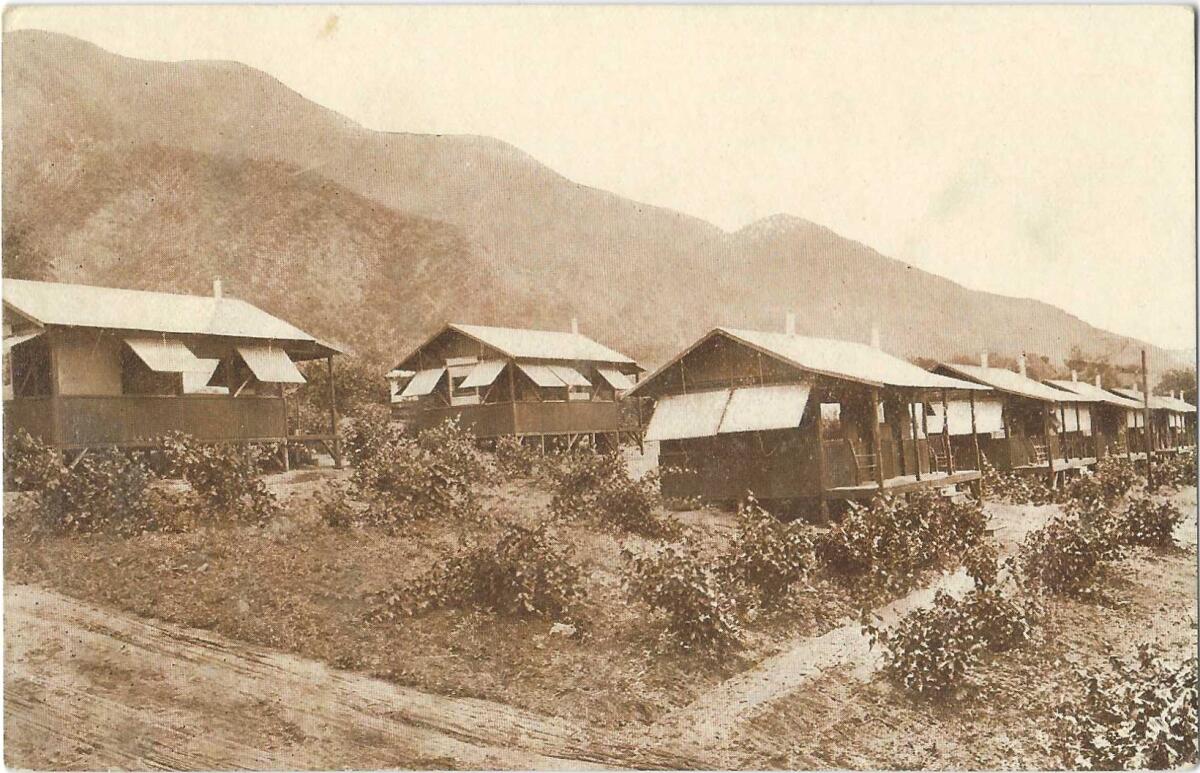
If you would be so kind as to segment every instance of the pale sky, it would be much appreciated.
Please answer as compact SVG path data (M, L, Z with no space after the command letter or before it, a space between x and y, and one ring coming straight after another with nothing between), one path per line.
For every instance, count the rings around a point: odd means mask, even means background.
M702 217L730 231L779 211L807 218L904 261L978 289L1048 301L1102 327L1173 348L1191 348L1195 338L1193 11L1184 7L614 7L59 7L9 8L6 29L33 27L69 33L124 55L150 59L231 59L264 70L307 97L371 128L391 131L482 134L508 141L572 180Z

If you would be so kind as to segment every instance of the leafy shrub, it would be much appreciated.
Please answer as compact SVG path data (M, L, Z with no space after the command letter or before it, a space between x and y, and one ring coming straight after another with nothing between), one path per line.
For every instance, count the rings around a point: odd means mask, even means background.
M964 568L973 580L976 588L985 590L995 587L999 578L1000 565L998 549L995 543L990 541L981 541L967 549L963 557L962 562Z
M478 520L481 516L477 485L492 478L492 472L470 436L453 420L422 432L415 438L406 437L394 429L357 437L355 450L356 466L351 479L362 498L372 503L377 522L403 521L407 519L444 518Z
M1131 499L1119 516L1122 522L1122 536L1126 544L1156 547L1167 547L1174 544L1174 531L1185 517L1184 512L1170 502L1164 501L1159 502L1148 496L1139 496Z
M1121 553L1122 538L1116 519L1106 518L1087 523L1078 517L1055 516L1046 526L1027 535L1019 549L1016 562L1021 578L1028 588L1082 598L1096 595L1103 563L1118 558Z
M159 445L164 449L171 473L184 479L215 516L265 523L278 513L277 501L261 479L257 449L248 449L225 443L204 443L181 433L173 433L160 439Z
M772 597L777 597L785 593L789 586L805 578L813 563L813 545L800 522L784 523L765 511L751 495L738 506L738 529L733 538L723 566L725 572L733 579Z
M980 543L986 528L986 518L979 504L973 501L956 503L933 492L920 492L904 498L886 496L876 497L867 507L852 502L844 519L816 541L816 554L835 575L867 592L904 590L913 586L924 569L960 559L969 547Z
M622 531L653 538L677 538L682 531L674 521L658 518L656 512L662 503L658 476L653 472L637 480L631 476L623 459L617 454L572 453L564 455L553 473L554 491L550 510L558 519L590 519Z
M4 452L4 472L5 488L9 490L28 491L40 491L66 473L66 469L61 453L56 449L31 436L27 431L22 428L6 436Z
M939 590L931 607L914 610L901 619L893 629L882 630L869 624L863 624L872 645L881 644L884 655L883 673L891 680L905 689L921 696L943 697L970 683L973 674L987 653L1003 652L1021 645L1031 638L1038 609L1029 599L1007 597L997 589L975 589L959 599Z
M338 529L348 529L356 525L362 520L360 512L351 503L346 487L339 485L333 485L325 489L319 489L313 495L314 502L319 516L324 523L331 528Z
M70 471L65 468L45 476L40 482L38 513L43 526L55 531L106 532L128 535L159 528L159 512L154 505L162 503L161 499L150 500L148 488L153 478L138 454L126 454L113 449L88 452Z
M1155 460L1154 474L1156 487L1166 490L1177 490L1186 486L1196 486L1197 480L1196 453L1194 449L1184 449L1173 455L1160 460Z
M502 436L496 440L493 450L493 458L497 471L504 477L510 479L525 479L537 476L541 471L543 459L539 451L521 441L521 439L514 436Z
M991 500L1021 505L1027 504L1040 505L1052 503L1054 494L1041 476L1025 475L1014 472L999 472L985 457L981 474L981 486L985 497Z
M469 606L516 617L534 617L550 619L569 619L573 608L583 595L582 575L570 551L562 547L546 523L533 529L511 524L505 528L495 545L474 546L441 561L413 585L399 587L382 595L374 615L382 619L393 619L399 615L413 615L440 608Z
M741 630L736 617L735 601L722 586L714 572L688 546L673 543L653 552L638 554L624 551L630 567L625 579L627 588L631 594L665 615L667 624L665 634L667 638L682 649L710 653L729 650L740 643Z
M1149 646L1142 644L1136 660L1113 659L1107 672L1076 668L1077 676L1085 691L1082 699L1065 702L1057 709L1055 717L1065 768L1101 770L1138 769L1167 770L1194 766L1197 761L1197 659L1193 656L1178 665L1154 656Z

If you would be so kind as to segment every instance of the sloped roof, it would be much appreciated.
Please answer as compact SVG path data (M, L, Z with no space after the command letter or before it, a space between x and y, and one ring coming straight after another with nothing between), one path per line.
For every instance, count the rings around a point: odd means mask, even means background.
M1088 382L1068 380L1047 380L1050 385L1073 393L1085 400L1091 402L1100 402L1125 408L1135 409L1142 406L1132 400L1115 394Z
M932 373L866 344L777 333L717 327L686 350L661 367L632 390L636 392L713 335L720 334L775 357L803 371L875 386L986 391L987 387Z
M1019 373L1002 368L952 363L940 363L939 367L959 376L977 381L1001 392L1046 402L1082 402L1080 396L1072 392L1048 386Z
M534 359L601 362L637 365L634 360L599 343L584 335L566 332L484 326L451 323L447 327L473 338L514 359Z
M1152 410L1165 410L1177 412L1194 412L1196 408L1189 404L1171 397L1151 394L1149 402ZM1113 387L1111 391L1136 402L1137 407L1144 407L1144 396L1141 391L1129 388L1119 388Z
M334 351L340 351L294 326L246 302L236 298L186 295L74 284L11 279L4 279L2 296L5 305L43 326L60 326L142 331L159 333L208 335L309 343Z

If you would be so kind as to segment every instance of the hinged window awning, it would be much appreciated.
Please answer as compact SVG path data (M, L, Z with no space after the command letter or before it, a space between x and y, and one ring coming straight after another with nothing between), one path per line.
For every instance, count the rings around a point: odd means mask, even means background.
M548 367L552 373L560 379L565 384L572 387L590 387L591 383L579 371L572 367L560 365L549 365Z
M501 360L490 360L477 363L458 388L463 389L490 386L504 369L507 361Z
M40 329L35 331L10 336L3 339L3 353L6 354L15 346L35 338L43 334L44 330Z
M214 385L210 383L220 363L220 359L200 359L199 362L204 366L204 370L200 371L183 373L183 390L185 394L228 394L228 387L223 385Z
M616 369L605 367L598 367L597 371L606 382L615 389L620 390L626 390L631 389L634 385L633 381L627 375Z
M205 365L181 341L168 338L131 338L123 339L131 350L153 371L170 373L205 372Z
M416 397L428 395L433 392L445 372L445 367L418 371L413 377L401 394L401 397Z
M274 383L306 383L306 380L287 353L279 348L267 346L238 346L237 351L256 378L261 382Z
M1003 401L989 398L977 400L975 406L975 429L978 434L987 434L1002 431L1004 427L1003 418ZM949 400L947 404L949 412L949 435L971 435L971 406L968 400ZM943 423L942 419L943 407L940 401L930 401L931 414L926 418L929 435L940 435L943 431Z
M810 394L810 387L805 384L785 384L742 387L733 390L717 433L745 432L795 428L799 426Z
M730 395L730 389L714 391L665 396L658 399L644 438L649 441L676 440L717 435Z
M566 386L566 382L561 378L548 366L544 365L518 362L517 367L539 387L562 387Z

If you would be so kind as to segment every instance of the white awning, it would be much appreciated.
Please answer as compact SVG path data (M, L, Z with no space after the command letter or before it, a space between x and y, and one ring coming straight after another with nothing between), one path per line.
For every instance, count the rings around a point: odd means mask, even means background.
M238 346L237 351L258 381L270 383L307 383L305 379L287 353L282 349L270 346Z
M718 433L728 433L796 428L800 424L811 389L807 384L785 384L744 387L734 389L725 409Z
M1062 407L1065 414L1064 432L1081 432L1086 435L1091 435L1091 419L1089 406L1079 403L1067 404ZM1076 414L1076 405L1078 408L1078 417Z
M125 342L130 348L152 371L169 373L200 372L205 371L205 366L181 341L167 338L126 338Z
M516 366L539 387L562 387L566 386L566 382L555 373L549 366L537 364L523 363L518 362Z
M205 371L183 372L183 390L185 394L229 394L228 386L210 386L209 382L220 363L220 359L200 359L199 362L204 366Z
M674 440L717 435L730 395L730 390L721 390L679 395L666 396L658 399L644 438L649 441Z
M975 404L975 431L980 434L987 434L1003 430L1003 401L992 399L978 399ZM971 435L971 406L968 400L950 400L947 404L949 411L949 435ZM930 401L932 415L927 416L928 434L933 435L942 434L942 405L940 401Z
M1129 428L1137 428L1144 427L1144 416L1141 410L1135 410L1131 409L1127 411L1126 422L1126 426Z
M3 353L6 354L15 346L35 338L41 335L45 332L42 328L36 331L10 336L3 339Z
M625 390L633 388L634 383L627 375L616 369L604 367L598 367L597 371L606 382L615 389L620 390Z
M400 396L405 397L417 397L427 395L433 392L445 372L445 367L418 371L408 384Z
M457 388L464 389L490 386L504 369L507 361L501 360L489 360L478 363Z
M549 365L548 368L560 379L569 386L576 387L591 387L591 382L573 367L560 365Z

